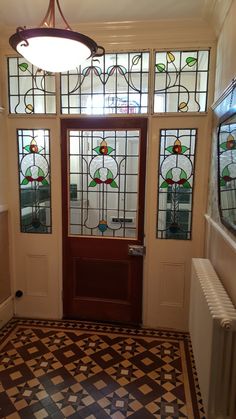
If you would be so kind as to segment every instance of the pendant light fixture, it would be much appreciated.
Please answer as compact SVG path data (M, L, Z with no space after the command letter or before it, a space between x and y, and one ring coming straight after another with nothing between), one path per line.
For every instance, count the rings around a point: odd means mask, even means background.
M49 0L49 5L45 16L39 27L30 29L18 27L15 34L10 37L9 42L12 47L29 62L34 65L43 70L51 72L62 72L75 69L87 59L104 55L105 51L103 47L97 45L95 41L83 34L73 31L66 20L63 14L58 0ZM65 25L65 29L55 28L55 4L56 4L60 15Z

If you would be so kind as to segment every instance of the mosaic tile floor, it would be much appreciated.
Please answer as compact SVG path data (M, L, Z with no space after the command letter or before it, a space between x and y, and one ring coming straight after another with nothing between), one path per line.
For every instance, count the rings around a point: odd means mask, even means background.
M154 330L125 328L109 325L72 321L48 321L13 319L0 333L0 418L14 419L21 418L32 418L41 419L45 418L98 419L149 419L156 418L165 419L176 418L203 419L204 415L201 402L188 334Z

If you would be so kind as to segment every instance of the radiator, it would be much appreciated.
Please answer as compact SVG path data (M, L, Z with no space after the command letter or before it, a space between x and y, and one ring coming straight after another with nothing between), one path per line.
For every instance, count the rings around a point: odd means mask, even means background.
M222 284L208 259L192 259L192 266L191 281L190 304L189 327L195 361L203 403L207 419L234 419L236 410L236 310Z

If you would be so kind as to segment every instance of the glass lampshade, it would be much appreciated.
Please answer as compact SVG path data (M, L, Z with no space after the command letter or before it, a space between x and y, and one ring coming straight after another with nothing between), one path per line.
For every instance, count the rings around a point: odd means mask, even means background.
M43 70L51 72L62 72L75 69L88 58L95 56L99 48L95 42L90 38L82 34L70 30L54 28L38 28L34 29L25 29L19 30L9 38L10 45L29 62Z

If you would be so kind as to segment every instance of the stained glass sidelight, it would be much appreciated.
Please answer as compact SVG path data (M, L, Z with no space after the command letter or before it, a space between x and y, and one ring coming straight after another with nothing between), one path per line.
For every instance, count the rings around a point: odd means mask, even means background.
M75 131L71 130L69 134L69 162L70 182L69 235L101 236L130 238L136 238L137 232L137 210L138 188L139 148L139 130L118 130L110 131L106 130L90 131L85 130Z
M105 54L103 57L93 60L88 64L81 66L76 70L61 74L61 113L66 114L107 114L122 113L126 114L143 113L147 113L148 109L148 89L149 67L149 52L137 52L135 53L121 53Z
M25 59L18 57L8 57L8 72L9 94L9 112L12 114L25 114L29 115L34 114L55 114L56 112L55 75L41 70L29 63Z
M235 231L236 221L236 118L235 114L220 125L218 136L218 160L219 174L218 178L219 188L219 195L220 213L222 222L234 231Z
M30 233L51 233L51 198L50 175L50 160L49 137L49 130L45 129L20 129L17 131L18 143L19 172L20 206L21 232Z
M155 63L155 80L154 103L154 112L158 113L165 112L178 112L182 113L189 112L205 112L207 105L208 78L209 68L209 50L193 51L168 51L156 52Z
M171 130L161 130L160 137L159 177L158 202L157 238L166 239L180 239L184 240L191 239L192 207L193 184L194 174L194 160L196 137L196 129L177 129Z

